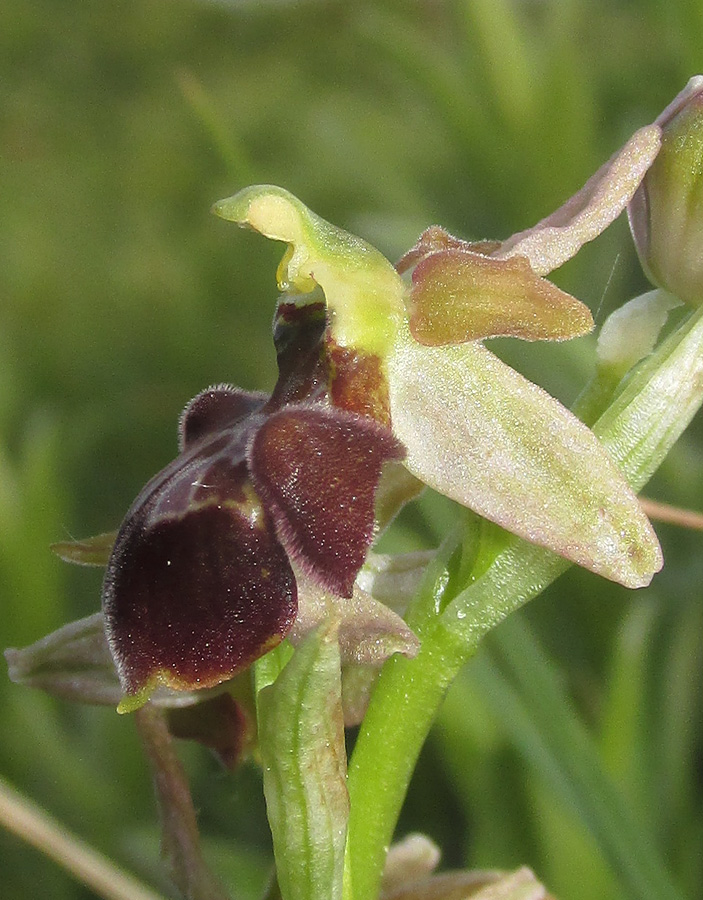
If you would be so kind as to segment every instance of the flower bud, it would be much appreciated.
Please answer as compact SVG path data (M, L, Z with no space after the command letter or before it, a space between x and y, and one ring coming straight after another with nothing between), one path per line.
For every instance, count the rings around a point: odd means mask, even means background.
M652 282L692 305L700 306L703 299L703 75L691 79L685 89L657 120L662 132L661 149L628 207L630 227L643 268Z

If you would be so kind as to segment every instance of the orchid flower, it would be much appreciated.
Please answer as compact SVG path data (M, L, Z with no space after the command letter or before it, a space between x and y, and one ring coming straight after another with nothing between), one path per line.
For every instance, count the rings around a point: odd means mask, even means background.
M657 122L638 131L564 206L529 230L502 242L468 243L432 226L394 268L375 248L318 217L287 191L274 186L252 186L214 205L215 214L288 245L276 275L281 294L273 327L280 377L270 397L219 384L197 395L181 416L179 456L142 489L117 534L62 548L64 557L83 563L108 562L103 591L104 628L125 696L119 709L134 709L163 688L186 692L212 687L231 679L287 636L297 642L325 617L338 619L342 661L377 665L393 652L417 653L418 641L399 616L367 593L356 580L375 535L424 484L523 538L628 587L646 586L663 562L657 539L633 492L594 434L560 403L498 359L482 344L487 337L510 336L528 340L564 340L587 333L593 324L587 307L543 278L601 232L628 205L659 150L662 128Z
M322 288L327 306L326 352L343 362L334 370L345 390L331 390L337 404L389 426L407 451L402 465L417 479L505 528L631 588L647 584L662 562L658 544L637 500L592 433L555 400L496 358L480 341L491 336L510 335L527 339L563 339L585 333L593 325L587 308L540 277L569 258L582 243L598 235L629 202L659 147L659 129L652 125L640 131L567 205L531 230L500 244L467 244L436 228L428 229L395 270L375 249L317 217L286 191L270 186L251 187L215 205L216 214L289 244L278 270L279 289L301 297ZM351 370L365 372L364 391L348 391ZM414 267L410 285L400 274Z

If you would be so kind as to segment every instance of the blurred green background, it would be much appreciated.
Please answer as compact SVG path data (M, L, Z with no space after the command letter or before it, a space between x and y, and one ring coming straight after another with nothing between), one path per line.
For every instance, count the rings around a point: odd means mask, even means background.
M0 646L21 646L99 607L100 572L69 569L49 553L50 542L113 529L144 482L173 457L178 414L190 396L213 382L229 381L254 390L271 387L274 369L270 330L279 247L209 216L210 204L251 182L281 183L327 219L367 238L394 259L431 223L470 238L502 238L535 222L571 194L637 127L652 120L693 73L703 70L703 7L698 0L508 0L337 2L187 2L183 0L3 0L0 17ZM584 741L639 829L637 840L657 858L683 897L698 897L703 880L702 541L700 535L659 527L668 565L650 589L634 594L576 570L564 577L482 653L454 688L421 760L400 827L428 832L444 847L446 866L509 867L529 863L562 900L639 896L611 849L619 828L607 835L570 775ZM173 897L160 871L152 790L131 720L108 709L76 708L1 679L0 684L0 774L105 853ZM209 853L238 900L258 897L271 858L259 775L253 765L226 776L204 750L183 746ZM597 321L646 286L622 220L554 278L591 306ZM553 347L494 341L496 351L569 404L591 371L594 343L591 337ZM95 896L33 850L0 830L1 897L73 900ZM650 496L703 510L701 422L691 427L649 488ZM428 546L443 533L456 510L430 496L404 515L385 549Z

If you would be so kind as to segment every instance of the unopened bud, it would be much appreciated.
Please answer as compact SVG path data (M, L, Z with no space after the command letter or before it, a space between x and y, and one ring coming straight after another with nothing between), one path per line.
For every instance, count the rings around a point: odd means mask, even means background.
M660 151L628 207L630 227L643 268L653 283L665 289L687 303L697 306L703 304L703 75L691 79L685 89L656 121L662 130L662 143Z

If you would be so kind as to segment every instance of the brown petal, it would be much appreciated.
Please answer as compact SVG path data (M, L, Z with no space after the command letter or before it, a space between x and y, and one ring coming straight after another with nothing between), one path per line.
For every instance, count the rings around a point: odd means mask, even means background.
M248 755L254 742L256 729L252 714L243 704L225 691L203 702L184 707L170 709L166 712L169 731L176 738L195 741L212 750L225 768L233 771ZM250 678L245 673L244 678Z
M487 241L471 242L455 237L440 226L435 225L425 229L414 246L401 257L395 267L399 274L403 274L417 264L428 255L451 248L466 250L484 255L488 255L500 249L501 241Z
M391 432L364 418L332 409L298 406L291 406L271 416L256 433L249 451L249 464L253 482L266 507L274 516L279 536L291 557L307 574L336 593L351 597L354 580L373 537L374 519L374 498L383 463L387 460L402 458L404 451Z
M451 248L426 256L414 269L409 325L414 338L424 345L434 346L460 343L495 336L511 336L529 340L562 340L585 334L594 326L588 307L533 272L528 261L522 257L500 260L457 248Z

